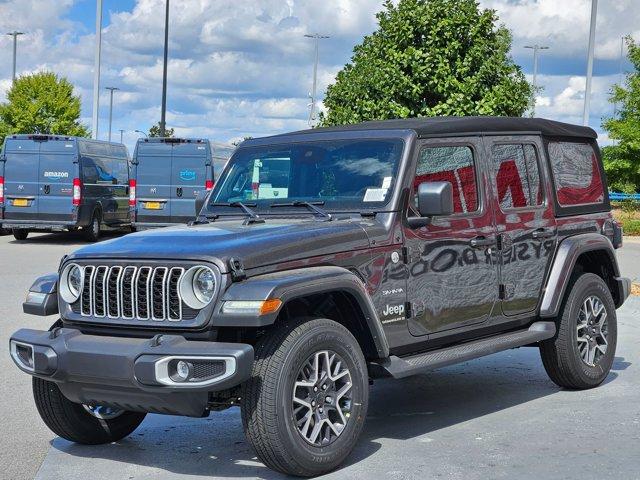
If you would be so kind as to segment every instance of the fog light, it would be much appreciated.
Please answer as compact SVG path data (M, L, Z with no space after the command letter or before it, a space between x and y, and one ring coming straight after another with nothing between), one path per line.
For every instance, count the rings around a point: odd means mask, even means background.
M173 381L182 383L188 381L192 375L193 371L193 365L188 362L183 360L179 360L175 365L175 371L171 377Z

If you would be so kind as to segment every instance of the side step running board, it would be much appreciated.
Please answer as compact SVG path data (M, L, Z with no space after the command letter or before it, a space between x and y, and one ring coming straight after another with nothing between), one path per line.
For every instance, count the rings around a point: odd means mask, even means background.
M396 378L402 378L488 355L513 348L523 346L553 337L556 332L555 322L535 322L528 329L511 332L445 348L408 357L391 356L388 361L380 365L385 372Z

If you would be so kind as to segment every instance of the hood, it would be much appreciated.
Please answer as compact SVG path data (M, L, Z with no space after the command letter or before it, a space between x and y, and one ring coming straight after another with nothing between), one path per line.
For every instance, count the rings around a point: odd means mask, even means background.
M268 219L262 224L242 225L242 220L218 220L209 224L189 226L184 225L140 232L81 248L69 257L78 259L89 258L185 260L206 261L218 264L223 272L228 271L228 259L233 258L241 259L245 269L349 251L368 248L369 240L362 226L357 222L345 219L323 222L311 219Z

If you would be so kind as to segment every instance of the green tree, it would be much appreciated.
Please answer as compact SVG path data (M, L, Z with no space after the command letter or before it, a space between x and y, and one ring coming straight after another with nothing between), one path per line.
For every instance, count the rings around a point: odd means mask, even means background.
M628 73L623 85L614 85L609 100L618 106L613 117L605 119L603 126L615 144L604 148L603 153L604 164L611 190L632 193L640 191L640 46L634 42L632 38L627 37L628 57L634 68L632 72Z
M511 35L505 27L496 26L497 18L494 10L480 10L477 0L399 0L396 5L390 0L385 0L383 11L377 14L379 28L355 47L351 61L337 75L336 82L328 87L324 104L328 111L321 117L323 125L337 125L369 120L426 116L502 115L521 116L530 104L533 91L520 69L510 57Z
M160 126L160 122L158 122L158 123L152 126L149 130L149 137L160 137L161 130ZM175 132L173 128L169 128L165 127L165 133L164 138L169 138L173 137Z
M8 102L0 104L0 138L3 142L6 135L20 133L30 133L55 134L77 136L89 136L89 131L86 126L80 123L81 105L80 96L74 94L73 86L66 78L58 76L50 72L42 72L18 77L8 92L7 97Z

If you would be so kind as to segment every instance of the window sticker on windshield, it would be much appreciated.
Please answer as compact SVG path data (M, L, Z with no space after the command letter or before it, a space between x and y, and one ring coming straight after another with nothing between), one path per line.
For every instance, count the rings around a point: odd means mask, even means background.
M387 188L368 188L365 193L363 200L363 202L380 202L385 200L386 194L388 190Z
M390 188L392 179L392 177L384 177L381 189L386 189Z

